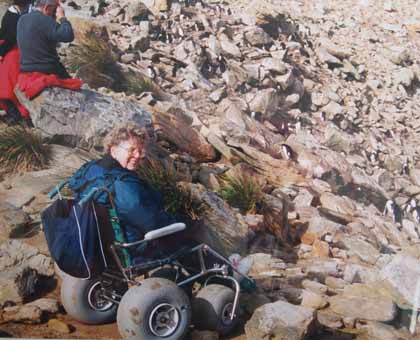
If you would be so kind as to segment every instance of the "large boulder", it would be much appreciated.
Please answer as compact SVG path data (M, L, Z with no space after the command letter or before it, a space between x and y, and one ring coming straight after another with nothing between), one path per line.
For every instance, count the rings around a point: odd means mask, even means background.
M248 340L278 339L279 340L301 340L308 336L311 332L311 327L313 324L315 314L314 309L295 305L282 301L276 301L278 302L263 305L256 310L251 318L245 325L245 332Z
M151 114L134 102L129 100L117 100L110 96L106 96L93 91L87 90L73 91L54 87L46 89L41 95L32 100L28 100L19 90L15 90L19 99L29 111L34 125L44 133L50 136L59 136L62 138L67 138L75 144L90 147L101 147L103 138L116 124L126 122L135 122L142 126L149 126L151 121Z
M198 242L205 243L224 255L227 256L233 253L246 254L248 247L248 226L245 222L240 214L236 212L218 196L213 192L209 191L203 186L199 184L195 184L185 183L185 188L191 191L191 195L193 199L204 203L206 207L199 224L194 227L194 239Z
M403 254L398 254L393 258L391 262L384 266L379 275L379 286L390 295L400 308L405 309L412 309L415 300L416 288L419 284L420 276L420 261L417 259L411 256Z
M395 304L393 303L391 299L379 296L360 296L342 295L332 296L329 301L331 310L335 313L344 317L351 317L349 318L386 322L391 321L395 318L397 311Z

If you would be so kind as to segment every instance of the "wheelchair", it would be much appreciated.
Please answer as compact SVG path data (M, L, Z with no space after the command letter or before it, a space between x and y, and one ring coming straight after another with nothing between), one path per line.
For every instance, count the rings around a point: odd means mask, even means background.
M150 245L185 230L185 223L176 223L146 233L143 239L129 243L125 241L113 204L109 207L102 207L101 228L106 225L111 234L104 246L105 254L110 264L101 275L88 279L79 279L62 272L61 300L65 310L71 317L83 323L95 325L117 321L118 329L123 339L138 340L180 340L184 339L192 323L196 329L215 331L222 335L231 332L239 322L239 301L241 291L252 292L255 288L255 280L239 272L229 260L207 245L201 244L190 246L181 246L167 254L148 257L147 252L139 259L132 257L132 249L146 248ZM90 200L96 192L105 188L95 188L78 203L83 204ZM50 198L56 195L66 182L63 182L49 193Z

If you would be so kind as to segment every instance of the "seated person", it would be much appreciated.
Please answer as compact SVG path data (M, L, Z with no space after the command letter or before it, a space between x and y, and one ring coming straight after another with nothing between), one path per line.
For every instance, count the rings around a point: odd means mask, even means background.
M14 0L12 5L6 12L2 19L0 31L0 107L6 111L6 115L0 116L0 119L7 124L12 124L16 123L21 119L21 115L26 118L27 114L27 110L19 103L13 91L16 85L19 72L19 51L17 47L17 41L16 37L18 20L22 14L26 12L32 0Z
M66 19L64 9L58 5L57 0L38 0L35 9L30 13L23 15L18 22L17 31L17 40L21 55L20 64L20 69L22 73L38 72L45 74L55 74L61 79L66 79L70 77L64 66L61 63L57 51L57 44L60 42L72 42L74 39L74 34L71 23Z
M148 231L163 227L175 222L174 217L164 212L161 196L140 179L135 171L145 157L148 136L146 130L134 124L128 123L114 128L105 139L105 147L106 155L101 159L89 162L82 166L69 180L68 184L75 194L78 200L87 195L93 187L106 187L111 191L115 208L127 242L133 242L142 239ZM110 205L109 194L104 191L93 197L95 202L106 205Z

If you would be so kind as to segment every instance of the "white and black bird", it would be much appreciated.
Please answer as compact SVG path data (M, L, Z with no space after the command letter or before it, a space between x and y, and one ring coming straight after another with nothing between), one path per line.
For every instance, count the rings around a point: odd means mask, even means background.
M416 223L420 223L420 207L416 206L413 210L412 212L412 216L414 220Z
M321 111L320 114L320 119L321 121L325 121L326 119L326 113L323 111Z
M402 167L401 171L401 175L409 175L409 161L410 160L406 159Z
M152 66L148 66L147 69L147 73L148 77L154 80L157 76L157 72L155 68Z
M249 115L250 115L250 117L257 121L261 122L262 120L262 113L258 111L251 111Z
M369 159L372 163L376 163L378 161L379 157L379 151L380 150L376 149L369 155Z
M386 216L388 216L392 217L394 223L396 222L397 210L397 206L394 200L390 199L386 202L383 214Z
M290 146L286 144L282 144L281 146L282 156L284 159L289 160L293 158L293 151Z
M296 132L299 132L302 128L302 118L303 117L299 116L296 118L296 122L295 127Z
M221 55L220 54L217 58L218 68L220 72L221 73L223 74L226 70L227 69L226 62L225 58Z

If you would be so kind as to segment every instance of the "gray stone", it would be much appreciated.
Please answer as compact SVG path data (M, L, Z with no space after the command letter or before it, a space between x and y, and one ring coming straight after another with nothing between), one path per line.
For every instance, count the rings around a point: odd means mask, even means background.
M364 265L358 264L348 263L344 269L343 278L346 282L351 283L371 283L376 281L378 277L379 271L375 267Z
M208 206L204 212L199 224L193 228L196 241L205 243L212 247L226 256L234 253L245 254L248 246L248 227L240 215L235 212L218 196L213 192L208 191L206 188L199 184L193 184L185 183L186 190L191 190L192 198L202 202Z
M384 266L380 272L378 285L384 289L402 309L409 309L413 308L413 303L415 299L416 288L420 277L420 261L417 259L411 256L403 254L399 254L393 257L391 262Z
M71 327L66 323L60 320L56 319L50 319L48 322L48 328L54 331L64 334L70 334L72 331Z
M374 265L378 259L380 255L379 250L365 239L359 236L354 236L350 237L346 236L341 238L341 240L347 249L349 255L352 256L352 255L356 256L365 262Z
M57 313L59 311L60 305L58 301L54 299L50 298L42 298L26 304L26 306L34 306L38 307L41 311L46 313L53 314Z
M21 306L16 306L4 308L3 312L1 316L2 320L8 322L16 322L21 323L36 324L42 322L42 311L36 306L30 306L25 305Z
M104 136L118 123L129 122L137 123L142 126L149 126L151 123L151 115L136 103L131 101L119 101L109 96L105 96L95 92L87 90L73 91L54 87L46 90L40 95L33 100L29 100L21 93L17 91L19 99L29 111L34 125L47 135L52 136L71 137L72 141L80 145L101 148Z
M220 42L220 46L224 53L230 56L240 58L242 55L241 51L237 45L227 39L221 39Z
M15 266L15 267L3 270L0 278L0 286L2 287L0 291L0 306L2 306L6 303L18 304L23 302L33 294L34 294L39 280L39 276L36 271L26 266ZM38 307L35 308L39 309Z
M414 340L413 335L402 329L399 330L390 325L379 322L367 322L361 324L357 327L360 333L355 340Z
M256 310L251 318L245 325L245 332L248 340L261 340L269 338L296 340L302 340L311 333L311 329L314 319L314 311L313 309L300 306L296 306L282 301L277 301L277 302L261 306Z
M321 295L308 290L304 290L302 293L301 298L302 300L301 305L305 307L316 309L321 309L325 307L328 303L325 297Z
M252 29L245 32L245 38L248 43L253 46L262 47L265 45L271 44L273 41L271 37L260 27L256 26L255 25Z
M16 237L25 232L25 228L30 221L30 217L25 212L6 202L2 201L0 204L0 243L5 240L11 237Z
M400 84L404 85L405 87L409 87L415 79L416 77L414 73L411 69L407 68L404 68L400 70L394 75L395 79L394 80L397 85Z
M332 312L330 308L326 309L317 311L317 321L322 325L329 328L334 329L338 329L342 327L343 326L342 317L336 313Z
M396 306L391 299L379 294L373 289L366 287L357 291L351 289L352 286L347 286L344 291L344 295L338 295L334 296L329 299L330 307L333 312L342 316L347 317L366 320L388 322L386 321L391 321L396 317L397 311Z

